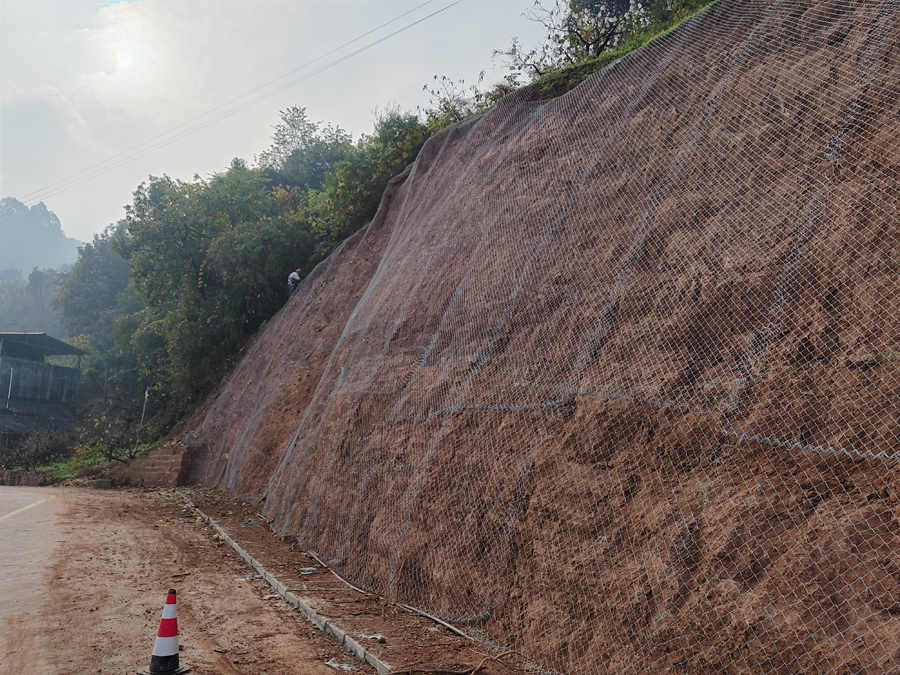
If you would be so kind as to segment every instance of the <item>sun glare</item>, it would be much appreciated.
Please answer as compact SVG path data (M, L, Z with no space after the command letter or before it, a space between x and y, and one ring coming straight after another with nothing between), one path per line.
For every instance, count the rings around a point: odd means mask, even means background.
M115 57L118 62L123 65L128 64L131 60L131 56L126 50L120 49L115 52Z

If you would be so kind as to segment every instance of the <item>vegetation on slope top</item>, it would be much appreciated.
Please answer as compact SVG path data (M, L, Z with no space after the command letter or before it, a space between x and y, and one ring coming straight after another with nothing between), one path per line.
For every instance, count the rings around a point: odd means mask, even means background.
M554 67L540 73L535 72L532 91L532 100L544 100L561 96L587 79L592 75L650 43L668 34L718 0L685 0L680 2L654 2L648 17L634 24L632 28L625 33L616 45L598 54L585 54L579 59L568 59Z
M162 436L215 388L250 339L288 299L286 276L297 267L306 274L344 239L373 218L387 182L413 160L428 137L474 114L484 113L527 79L531 94L539 100L561 95L594 73L668 31L710 4L710 0L556 0L552 6L538 0L526 14L547 28L547 43L526 51L516 42L495 54L505 59L511 75L486 91L444 78L434 79L430 108L415 113L395 108L379 112L372 132L354 141L343 129L310 121L299 105L283 110L270 145L252 164L237 158L224 172L188 181L153 176L136 188L125 218L80 248L73 270L59 276L55 303L60 323L74 343L92 353L83 362L79 409L82 421L81 447L108 458L128 457L139 444Z

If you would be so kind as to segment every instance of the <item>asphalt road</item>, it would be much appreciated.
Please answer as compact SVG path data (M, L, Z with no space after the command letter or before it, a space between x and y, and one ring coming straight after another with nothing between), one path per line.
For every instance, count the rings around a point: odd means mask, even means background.
M38 488L16 488L0 486L0 672L40 673L51 672L40 654L31 650L31 637L34 633L43 602L49 591L49 568L54 548L59 540L58 511L66 505L58 491Z

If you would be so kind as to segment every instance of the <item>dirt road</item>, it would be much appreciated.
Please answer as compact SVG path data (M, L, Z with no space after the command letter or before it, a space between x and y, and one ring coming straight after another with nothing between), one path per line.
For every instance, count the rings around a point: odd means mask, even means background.
M197 674L254 675L266 673L334 674L339 671L325 664L333 657L339 664L352 661L339 647L283 603L265 599L267 589L227 547L219 547L180 504L161 503L165 496L135 492L0 487L0 673L14 675L129 673L148 664L167 589L178 589L181 657Z

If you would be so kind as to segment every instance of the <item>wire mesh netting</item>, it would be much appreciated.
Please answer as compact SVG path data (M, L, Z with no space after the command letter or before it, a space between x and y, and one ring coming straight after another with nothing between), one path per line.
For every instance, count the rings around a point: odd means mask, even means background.
M900 429L900 334L898 187L900 162L900 0L721 0L690 22L550 102L528 102L528 91L506 99L492 113L433 138L410 170L391 185L375 221L318 269L250 351L195 432L209 450L198 477L262 499L276 527L326 559L355 583L459 624L488 643L521 652L530 668L573 673L704 672L862 673L900 671L900 538L895 457Z

